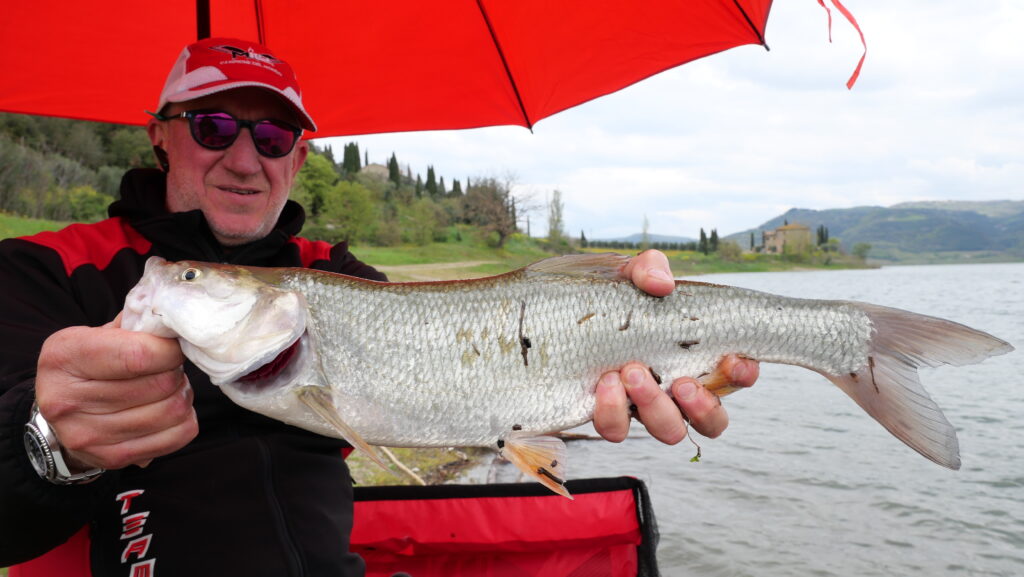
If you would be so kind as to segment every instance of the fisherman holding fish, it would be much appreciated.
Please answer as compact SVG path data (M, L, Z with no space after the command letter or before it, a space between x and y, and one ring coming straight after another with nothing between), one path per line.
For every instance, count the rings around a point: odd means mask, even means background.
M363 562L346 551L352 522L352 490L340 440L310 433L235 406L184 356L178 340L123 329L119 313L150 256L271 267L305 267L381 281L384 275L354 258L344 242L333 246L298 237L305 214L287 195L309 151L301 132L316 130L291 67L258 43L224 38L204 40L185 48L172 68L147 131L161 169L133 169L123 177L120 200L111 205L107 221L0 242L0 397L0 566L22 562L48 552L83 530L92 544L89 562L94 575L179 574L276 575L290 574L361 575ZM593 418L598 432L609 441L623 441L634 414L655 438L672 445L686 437L687 422L703 435L718 436L729 422L718 398L691 378L678 379L666 393L647 366L631 362L598 378ZM675 288L665 255L649 250L631 259L621 273L649 295L666 296ZM757 379L758 363L729 355L717 368L724 381L745 388Z

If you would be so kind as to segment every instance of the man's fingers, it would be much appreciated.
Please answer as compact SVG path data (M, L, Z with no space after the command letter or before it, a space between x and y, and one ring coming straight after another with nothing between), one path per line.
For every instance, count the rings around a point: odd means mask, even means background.
M110 327L70 327L52 335L44 344L40 356L40 371L58 370L83 380L118 380L170 370L182 365L184 359L177 341L141 333L132 332Z
M144 462L177 450L192 440L198 432L198 423L193 404L193 391L186 380L181 388L168 398L146 405L130 408L113 414L97 415L80 414L62 421L60 429L55 431L64 446L78 461L113 469Z
M727 375L731 380L733 386L737 387L748 388L753 385L759 375L759 363L755 360L743 358L735 354L731 354L724 357L720 362L718 369L723 375Z
M599 434L607 440L614 442L622 442L628 435L630 424L629 401L618 371L613 371L602 376L597 386L595 411L593 420L595 428Z
M93 467L99 467L112 470L119 469L132 465L146 466L155 458L169 454L182 448L194 439L198 433L198 425L195 419L183 421L172 427L147 435L136 437L120 443L94 446L86 453L78 453L74 455L78 462Z
M666 254L656 250L647 250L632 258L623 269L622 275L633 282L640 289L654 296L666 296L674 290L675 284Z
M709 438L714 438L720 435L728 425L728 416L718 397L699 384L694 378L682 378L674 381L671 389L674 398L679 407L685 414L696 431Z
M672 400L660 387L650 370L638 363L630 363L624 367L621 373L627 394L635 406L639 419L654 437L667 444L676 444L686 437L686 426L681 413Z
M90 380L68 383L59 388L37 389L37 399L44 417L51 421L77 413L93 415L101 415L121 412L133 408L157 403L178 394L187 381L183 368L179 366L171 370L160 373L123 381Z

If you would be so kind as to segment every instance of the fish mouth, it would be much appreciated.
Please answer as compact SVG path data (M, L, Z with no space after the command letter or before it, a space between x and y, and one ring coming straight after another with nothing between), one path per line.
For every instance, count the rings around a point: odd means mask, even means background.
M280 352L274 359L251 372L238 378L237 382L253 382L276 377L285 369L298 352L301 345L301 337L291 345Z
M258 393L264 390L275 388L282 380L286 382L295 376L295 361L301 358L306 345L307 335L304 331L302 335L268 362L233 380L235 387L250 393Z

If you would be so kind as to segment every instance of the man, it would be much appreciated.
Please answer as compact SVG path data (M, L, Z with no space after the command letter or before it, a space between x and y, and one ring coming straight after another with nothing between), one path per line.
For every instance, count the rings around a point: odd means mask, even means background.
M91 569L95 575L159 574L292 575L360 575L362 562L346 551L352 520L351 483L340 450L344 443L297 429L238 408L184 358L176 341L119 329L118 312L149 256L265 266L306 266L380 280L384 275L355 259L344 243L333 246L300 238L303 210L286 197L309 151L299 129L316 130L290 67L258 44L232 39L208 39L185 48L171 72L147 131L162 170L132 170L124 176L121 199L110 206L110 220L0 243L0 280L7 293L0 310L0 567L45 553L88 524ZM634 363L600 378L595 424L605 438L621 442L628 430L631 404L652 435L667 443L677 443L687 434L682 409L699 432L715 437L727 426L727 417L718 400L690 378L673 384L674 400L660 390L646 366ZM632 260L623 274L654 296L667 294L674 286L665 256L647 251ZM720 368L742 387L756 380L757 363L729 358Z

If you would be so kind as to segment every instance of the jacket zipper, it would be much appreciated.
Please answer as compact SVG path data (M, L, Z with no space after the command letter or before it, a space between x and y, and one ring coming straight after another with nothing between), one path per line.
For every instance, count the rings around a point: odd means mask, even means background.
M263 473L264 488L272 517L272 522L284 551L290 575L298 577L305 575L302 558L287 525L284 513L273 482L273 466L270 449L263 439L255 438L256 442L263 460Z

